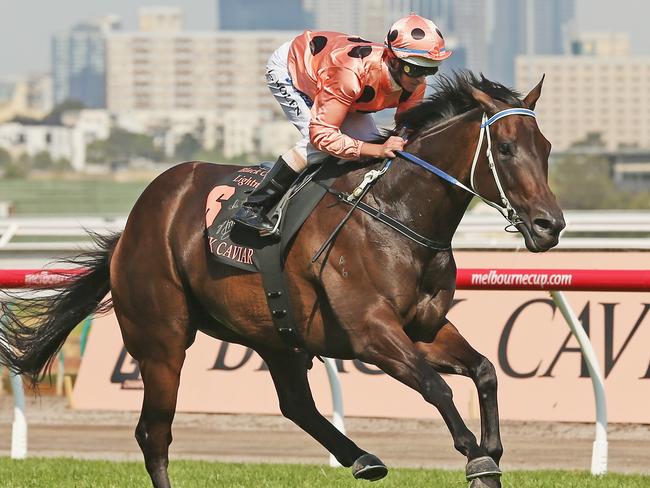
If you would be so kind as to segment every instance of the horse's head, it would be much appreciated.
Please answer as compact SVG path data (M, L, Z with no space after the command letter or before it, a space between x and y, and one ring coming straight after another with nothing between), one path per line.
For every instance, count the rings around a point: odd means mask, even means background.
M551 145L541 132L534 117L518 115L500 118L488 127L491 141L491 150L498 178L495 178L484 155L479 159L475 169L473 183L479 194L491 201L501 204L503 199L498 188L499 182L506 197L516 214L514 221L517 228L524 237L526 246L530 251L537 252L545 251L557 245L560 233L565 226L563 215L554 195L548 185L548 161ZM508 108L522 108L533 110L540 96L544 77L520 102L519 106L505 103L472 85L466 86L472 96L489 118Z

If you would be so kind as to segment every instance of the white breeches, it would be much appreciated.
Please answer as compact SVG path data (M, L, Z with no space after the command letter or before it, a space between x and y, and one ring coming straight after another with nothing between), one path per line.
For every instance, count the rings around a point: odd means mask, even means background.
M266 74L267 84L271 92L281 106L286 116L302 134L303 138L292 148L283 155L283 159L296 171L302 171L308 164L317 163L329 155L320 151L311 144L309 136L309 125L311 118L311 112L312 100L293 86L287 67L288 54L291 40L278 48L268 60ZM342 133L359 140L368 141L377 137L378 131L374 120L370 114L349 112L340 129Z

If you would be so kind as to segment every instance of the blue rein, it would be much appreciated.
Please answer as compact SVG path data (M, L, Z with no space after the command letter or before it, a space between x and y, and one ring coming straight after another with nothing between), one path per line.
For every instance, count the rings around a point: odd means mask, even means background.
M435 174L444 180L473 194L478 196L478 194L458 180L444 171L430 163L425 161L413 154L405 151L395 150L394 152L397 156L409 161Z

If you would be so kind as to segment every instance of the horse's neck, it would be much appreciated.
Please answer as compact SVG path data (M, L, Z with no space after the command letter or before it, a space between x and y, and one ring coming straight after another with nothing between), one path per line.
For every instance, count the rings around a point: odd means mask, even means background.
M395 170L391 169L383 179L381 199L389 206L399 209L400 218L407 222L422 235L441 242L450 242L471 200L471 195L410 162L398 158L394 164ZM462 182L468 184L475 147L478 141L478 124L472 122L474 118L471 114L456 123L441 130L429 130L423 137L414 139L406 149L426 161L436 166Z

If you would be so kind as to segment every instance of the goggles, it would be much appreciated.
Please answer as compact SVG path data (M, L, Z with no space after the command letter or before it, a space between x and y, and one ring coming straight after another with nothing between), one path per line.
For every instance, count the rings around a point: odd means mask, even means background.
M408 76L414 78L418 78L424 76L429 76L434 75L438 72L439 68L437 67L425 67L411 64L401 61L400 66L401 71Z

